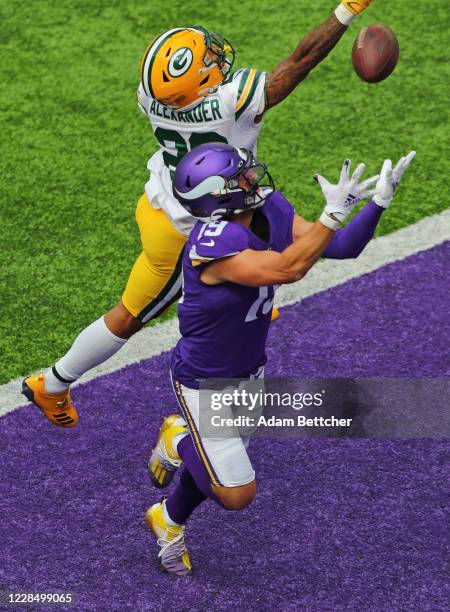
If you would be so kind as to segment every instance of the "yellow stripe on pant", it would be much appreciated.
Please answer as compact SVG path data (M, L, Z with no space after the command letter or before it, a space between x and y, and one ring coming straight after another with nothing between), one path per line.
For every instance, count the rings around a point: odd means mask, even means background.
M136 219L139 229L143 249L132 268L122 299L123 304L132 315L144 322L148 321L157 317L176 301L180 295L182 279L181 274L182 252L187 238L176 230L162 210L152 209L145 193L139 200L136 207Z
M221 485L205 451L202 444L200 435L193 419L182 392L180 382L175 379L174 384L176 395L183 413L183 415L189 427L195 447L199 456L206 468L211 479L212 485L217 486L221 486Z

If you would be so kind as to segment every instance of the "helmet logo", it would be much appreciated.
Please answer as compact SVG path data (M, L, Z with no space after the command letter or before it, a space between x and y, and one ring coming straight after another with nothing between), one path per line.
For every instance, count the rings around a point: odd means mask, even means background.
M180 76L187 72L191 65L193 61L193 55L192 50L186 47L182 47L175 52L172 56L169 63L168 70L170 75L175 78Z

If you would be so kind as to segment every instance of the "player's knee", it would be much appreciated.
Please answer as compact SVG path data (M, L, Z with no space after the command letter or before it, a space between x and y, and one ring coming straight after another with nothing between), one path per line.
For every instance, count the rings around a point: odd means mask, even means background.
M115 335L121 338L127 339L129 338L143 327L143 323L129 312L121 301L104 316L105 323L110 331Z
M215 493L224 507L229 510L241 510L250 505L256 496L256 482L255 480L248 484L236 487L212 487Z

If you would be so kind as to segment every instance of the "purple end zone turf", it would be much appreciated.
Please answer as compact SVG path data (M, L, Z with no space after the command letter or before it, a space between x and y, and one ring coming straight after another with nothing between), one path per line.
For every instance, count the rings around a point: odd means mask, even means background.
M257 473L259 491L255 503L242 513L229 513L208 501L192 517L186 533L194 568L193 578L178 579L160 572L156 563L157 547L143 522L144 511L158 496L146 476L146 460L162 417L175 409L167 373L169 355L165 354L80 386L73 394L80 411L80 424L75 430L61 431L50 425L32 405L0 419L2 455L0 509L0 590L75 593L77 610L244 610L447 610L445 558L447 545L445 462L449 445L443 440L254 440L249 451ZM448 373L449 316L446 292L449 286L449 242L286 308L270 332L268 376L442 377Z

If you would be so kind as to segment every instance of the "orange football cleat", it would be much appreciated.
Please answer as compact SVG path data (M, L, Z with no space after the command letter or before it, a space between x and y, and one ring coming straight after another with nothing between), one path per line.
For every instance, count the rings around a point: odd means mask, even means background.
M272 323L278 320L280 314L279 310L275 307L272 308L271 321Z
M75 426L78 422L78 414L71 400L69 389L61 393L55 394L48 394L45 390L44 375L43 373L25 378L22 383L22 394L30 401L40 408L45 415L54 425L64 428L70 428Z

